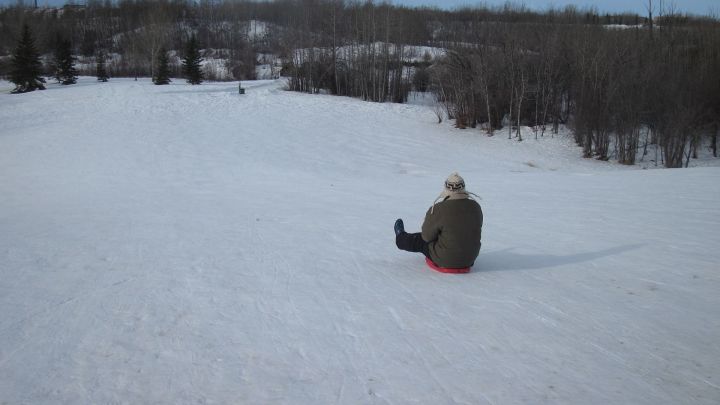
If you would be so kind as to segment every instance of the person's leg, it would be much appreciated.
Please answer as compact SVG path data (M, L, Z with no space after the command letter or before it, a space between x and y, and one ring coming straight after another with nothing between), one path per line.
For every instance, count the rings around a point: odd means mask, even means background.
M403 232L396 235L396 244L399 249L411 252L423 253L427 258L428 254L428 244L422 238L420 233L411 233Z

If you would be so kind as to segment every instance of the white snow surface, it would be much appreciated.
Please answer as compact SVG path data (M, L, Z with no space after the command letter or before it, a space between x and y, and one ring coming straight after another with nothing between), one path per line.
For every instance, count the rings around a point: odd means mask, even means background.
M580 158L580 150L565 136L518 142L438 123L430 106L367 103L353 99L282 91L283 81L243 82L248 94L237 95L237 83L155 86L148 80L111 79L107 84L83 77L78 84L20 95L0 94L0 404L715 404L720 400L720 167L648 171ZM481 196L485 219L482 251L469 275L445 275L429 270L420 255L396 250L392 222L402 216L408 231L416 231L447 175L458 170L471 190Z

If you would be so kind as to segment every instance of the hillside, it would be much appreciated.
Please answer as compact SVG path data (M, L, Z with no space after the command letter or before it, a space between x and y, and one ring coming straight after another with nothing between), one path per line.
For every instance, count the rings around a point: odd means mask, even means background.
M7 81L0 88L0 313L0 404L96 403L399 404L607 404L714 404L720 402L720 296L719 167L648 170L584 158L568 136L518 142L438 123L430 107L412 104L368 103L353 99L282 91L282 81L244 82L248 94L237 95L237 83L154 86L147 80L113 79L104 85L83 77L78 85L10 96ZM454 276L431 272L419 256L395 249L392 222L402 216L409 231L416 230L450 172L460 171L470 190L480 195L485 217L482 251L470 275Z

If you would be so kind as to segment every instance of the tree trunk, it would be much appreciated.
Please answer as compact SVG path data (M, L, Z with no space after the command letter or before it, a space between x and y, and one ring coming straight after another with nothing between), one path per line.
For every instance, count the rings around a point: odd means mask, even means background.
M493 124L491 114L489 91L487 84L485 84L486 104L488 123L488 128L487 132L489 136L493 136Z
M524 73L521 69L520 86L520 90L518 95L517 118L517 135L518 141L522 141L521 128L521 113L522 103L524 98L525 86L525 78Z

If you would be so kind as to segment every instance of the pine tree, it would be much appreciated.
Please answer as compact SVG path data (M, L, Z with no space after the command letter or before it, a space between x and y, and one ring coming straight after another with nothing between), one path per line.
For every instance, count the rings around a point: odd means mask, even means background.
M54 63L53 63L55 71L54 75L58 82L64 85L76 84L77 80L77 72L74 65L76 60L72 54L72 44L68 39L58 41L54 55Z
M97 58L96 74L97 80L103 82L107 82L109 78L106 69L106 57L104 51L100 50L102 51L98 51Z
M157 60L158 65L156 71L156 75L153 79L154 84L159 85L165 85L171 83L170 77L169 60L165 48L161 48L159 52Z
M12 56L10 79L17 87L11 93L22 93L37 90L44 90L45 79L41 77L42 65L40 61L39 54L34 44L34 40L28 24L24 24L21 38Z
M183 61L183 73L184 73L188 83L195 85L196 84L200 84L204 79L201 67L202 58L200 55L198 44L194 34L187 43L185 51L185 58Z

